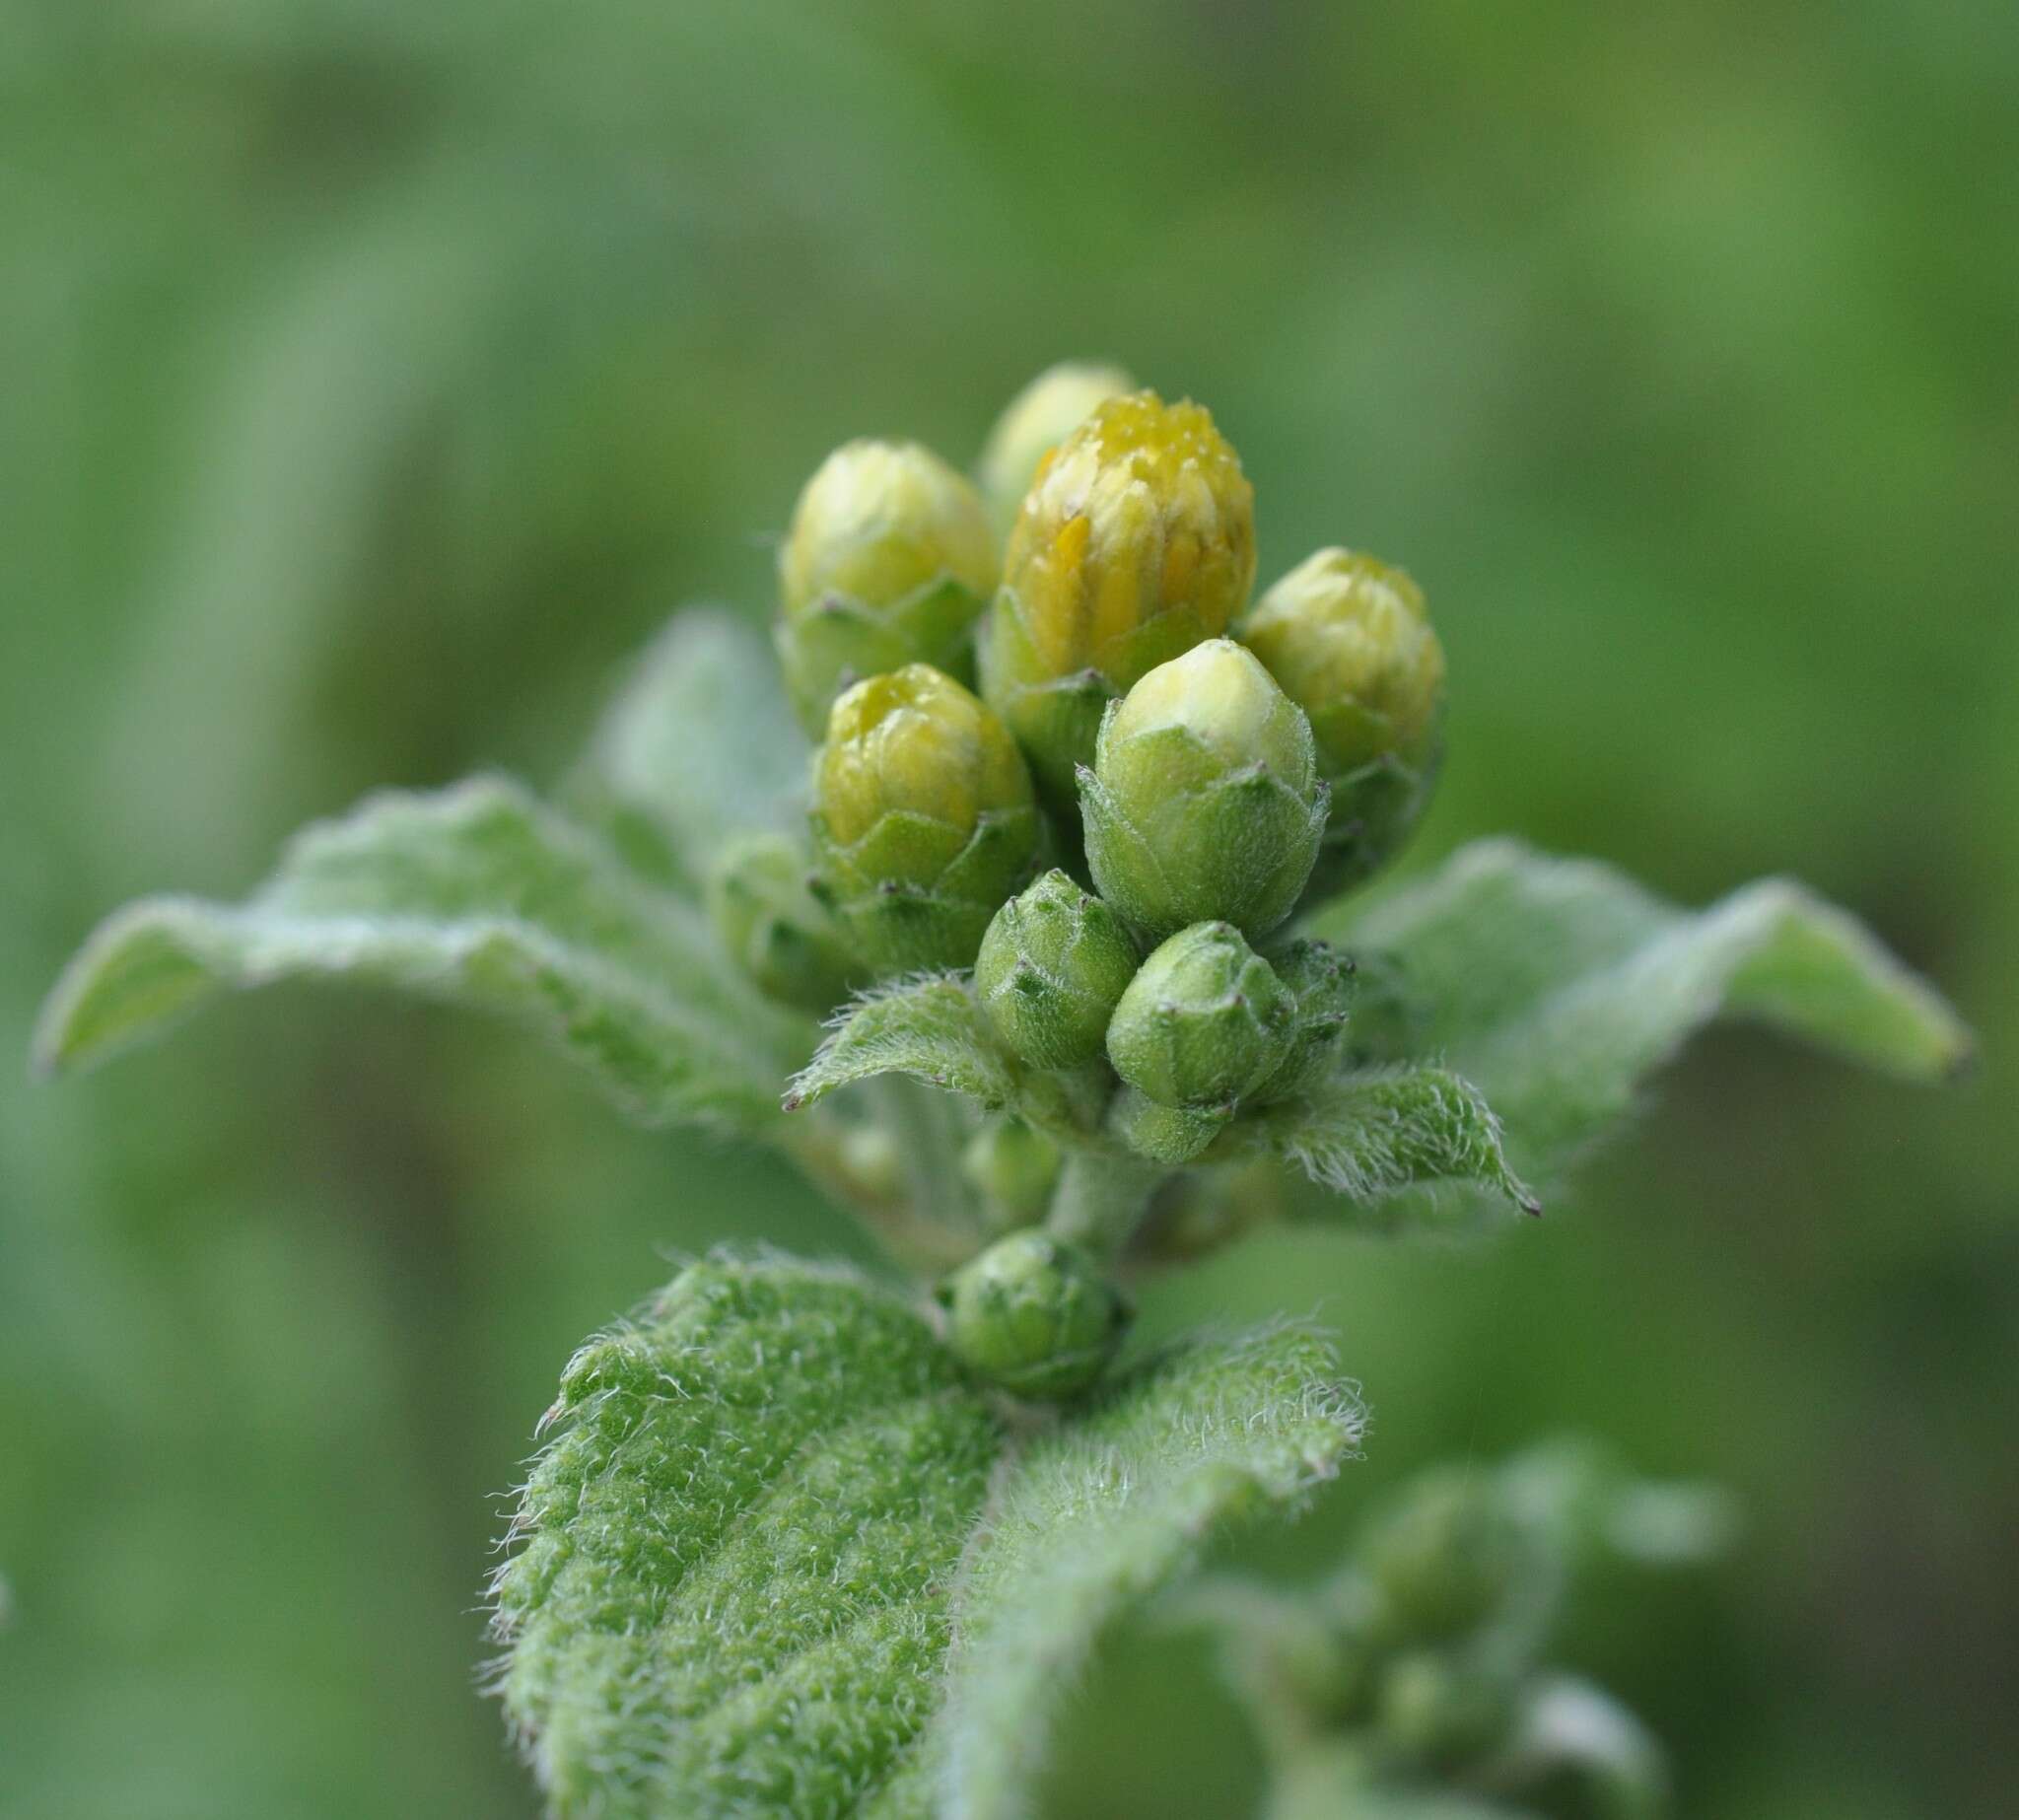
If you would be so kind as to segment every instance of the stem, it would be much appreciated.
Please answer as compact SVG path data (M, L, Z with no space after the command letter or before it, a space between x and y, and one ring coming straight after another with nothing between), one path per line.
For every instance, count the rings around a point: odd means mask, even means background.
M891 1076L879 1083L884 1121L898 1146L916 1222L960 1233L978 1233L980 1228L962 1164L965 1138L952 1095L905 1076Z
M1105 1262L1120 1254L1148 1207L1149 1200L1165 1172L1160 1166L1132 1155L1079 1149L1068 1154L1045 1226L1054 1237L1079 1246Z

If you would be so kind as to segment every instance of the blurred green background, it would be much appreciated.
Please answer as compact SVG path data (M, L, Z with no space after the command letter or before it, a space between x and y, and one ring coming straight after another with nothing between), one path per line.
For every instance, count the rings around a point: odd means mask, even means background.
M687 596L768 610L772 545L803 474L850 433L911 433L965 460L1010 388L1063 354L1107 355L1212 405L1257 482L1264 579L1330 539L1404 561L1427 586L1453 661L1452 761L1415 864L1495 828L1613 859L1689 901L1784 868L1860 910L1981 1026L1986 1066L1960 1094L1913 1094L1738 1031L1705 1041L1663 1084L1658 1111L1546 1220L1468 1250L1264 1237L1149 1296L1148 1325L1317 1307L1376 1409L1366 1461L1251 1558L1287 1575L1324 1561L1368 1491L1431 1456L1488 1456L1566 1427L1609 1436L1643 1470L1717 1476L1749 1503L1747 1544L1722 1571L1588 1613L1568 1645L1672 1741L1692 1817L2006 1815L2019 1775L2019 12L2000 2L1761 0L1690 7L942 4L441 0L5 0L0 20L0 1052L22 1056L39 994L98 914L141 889L244 890L285 831L383 781L430 785L488 764L553 780L629 654ZM487 1546L566 1352L664 1275L668 1251L738 1233L859 1254L853 1231L769 1161L626 1130L530 1043L444 1014L290 990L78 1085L0 1087L0 1811L12 1817L510 1815L533 1806L477 1685ZM1059 1815L1233 1815L1254 1798L1254 1752L1192 1649L1139 1636L1094 1677L1056 1783Z

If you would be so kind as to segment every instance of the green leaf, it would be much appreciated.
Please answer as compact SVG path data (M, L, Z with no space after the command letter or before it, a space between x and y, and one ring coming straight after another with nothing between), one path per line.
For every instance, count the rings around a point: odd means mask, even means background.
M1509 1167L1502 1149L1500 1124L1478 1090L1460 1077L1438 1068L1370 1071L1338 1077L1291 1102L1259 1115L1256 1134L1284 1158L1301 1168L1313 1183L1359 1204L1371 1203L1405 1188L1459 1182L1473 1184L1504 1197L1527 1213L1540 1213L1540 1203Z
M1599 863L1550 860L1515 842L1495 839L1466 848L1427 881L1368 906L1338 905L1315 920L1314 932L1395 963L1411 1004L1410 1052L1446 1063L1479 1087L1505 1122L1511 1158L1525 1172L1549 1182L1632 1107L1638 1083L1714 1015L1753 1018L1908 1079L1937 1079L1955 1073L1971 1056L1971 1035L1941 996L1887 952L1860 924L1796 883L1774 878L1747 886L1701 913L1670 905Z
M1321 1342L1295 1328L1179 1346L1147 1361L1095 1399L1032 1433L962 1379L932 1330L908 1303L853 1275L783 1260L717 1257L686 1268L648 1310L584 1348L564 1373L556 1438L534 1468L496 1587L505 1706L560 1814L697 1819L767 1812L903 1820L948 1811L988 1820L1026 1812L1049 1710L1104 1626L1189 1562L1218 1519L1295 1496L1348 1454L1360 1423Z
M1018 1083L964 979L958 974L933 974L909 978L860 996L838 1014L815 1056L793 1082L785 1103L789 1111L811 1105L836 1088L881 1074L897 1073L972 1097L991 1109L1004 1106L1016 1096Z
M69 966L46 1006L36 1039L37 1059L49 1070L94 1064L164 1028L224 991L299 977L350 979L507 1014L550 1036L627 1109L644 1120L718 1119L756 1129L776 1124L779 1085L804 1055L812 1025L768 1004L725 962L697 914L681 902L644 888L599 842L508 782L478 779L434 796L391 793L373 798L344 819L311 827L293 841L271 878L241 907L171 897L143 900L108 919Z
M810 750L788 702L776 661L764 637L729 609L703 606L678 612L640 661L596 731L573 790L594 818L608 825L628 855L698 889L714 855L732 837L758 828L801 833Z

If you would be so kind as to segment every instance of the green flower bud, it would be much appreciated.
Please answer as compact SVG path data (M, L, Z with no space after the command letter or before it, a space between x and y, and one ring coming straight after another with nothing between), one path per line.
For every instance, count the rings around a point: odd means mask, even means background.
M1254 573L1253 489L1205 409L1188 401L1167 407L1154 392L1142 391L1102 403L1044 462L1010 531L1002 586L981 640L984 693L1022 743L1044 789L1061 805L1073 802L1075 767L1090 760L1103 707L1153 667L1225 629L1246 600Z
M1040 462L1104 401L1135 390L1135 381L1119 367L1068 361L1047 369L1016 394L998 419L987 440L977 470L982 492L998 534L1007 536L1033 482Z
M1112 1100L1107 1117L1110 1130L1136 1155L1157 1162L1177 1166L1197 1160L1231 1120L1231 1113L1219 1108L1199 1110L1159 1103L1135 1086L1125 1084Z
M1029 777L1015 744L995 715L966 688L927 665L914 665L857 683L835 703L816 767L813 826L823 865L822 887L864 957L881 974L970 965L993 914L1032 865L1041 827Z
M732 957L769 996L807 1010L825 1013L849 994L852 958L839 929L809 889L810 862L798 843L778 832L753 832L735 838L719 853L707 881L706 900L716 930Z
M1109 907L1055 869L1002 907L984 935L974 970L978 994L999 1035L1022 1060L1042 1070L1075 1068L1100 1054L1111 1014L1137 969L1138 953L1130 938Z
M1329 547L1319 551L1273 586L1253 607L1239 633L1311 722L1321 773L1333 786L1331 820L1317 875L1325 889L1358 881L1397 851L1427 803L1440 753L1445 656L1429 621L1422 592L1406 573L1361 554Z
M962 1161L964 1176L1001 1217L1000 1225L1007 1227L1028 1225L1043 1217L1061 1168L1062 1158L1057 1145L1043 1133L1015 1117L1000 1117L986 1122L965 1147Z
M1198 923L1169 938L1143 963L1118 1005L1107 1033L1108 1055L1121 1079L1160 1105L1198 1111L1226 1111L1275 1073L1288 1052L1296 1007L1276 973L1229 923Z
M947 1313L947 1339L953 1354L970 1369L1018 1397L1061 1400L1087 1387L1100 1375L1119 1343L1130 1317L1126 1302L1086 1254L1038 1230L1024 1230L1002 1239L961 1268L937 1293Z
M1093 769L1079 772L1088 865L1100 892L1130 921L1157 938L1196 922L1221 919L1257 938L1288 916L1305 885L1326 826L1328 790L1317 774L1312 735L1305 718L1252 654L1230 640L1214 638L1149 671L1103 718Z
M1361 1561L1380 1599L1393 1640L1445 1641L1477 1628L1498 1609L1517 1579L1521 1539L1495 1478L1457 1468L1430 1472L1416 1481L1371 1528L1361 1546Z
M1356 992L1356 972L1354 960L1320 940L1302 938L1287 944L1271 962L1296 1004L1289 1050L1283 1065L1254 1092L1255 1102L1267 1104L1292 1097L1317 1085L1332 1072L1341 1049Z
M1427 1764L1450 1766L1476 1759L1505 1739L1516 1716L1516 1683L1511 1669L1499 1663L1431 1650L1413 1650L1398 1656L1383 1669L1377 1694L1377 1721L1389 1744L1408 1758Z
M777 632L781 660L793 701L809 734L817 737L833 699L855 681L923 661L965 681L973 675L970 627L999 579L998 547L979 495L967 479L920 444L857 440L833 452L801 491L780 558L781 621Z

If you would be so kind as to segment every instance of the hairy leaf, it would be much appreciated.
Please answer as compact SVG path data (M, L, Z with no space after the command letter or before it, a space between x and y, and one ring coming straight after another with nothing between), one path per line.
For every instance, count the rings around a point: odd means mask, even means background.
M70 965L45 1009L35 1048L46 1068L94 1064L160 1030L224 991L299 977L352 979L507 1014L550 1035L631 1112L648 1120L722 1119L756 1129L776 1119L778 1085L804 1056L811 1025L771 1006L723 961L699 916L680 902L643 888L600 843L506 781L479 779L435 795L384 794L297 837L264 886L239 907L172 896L143 900L108 919Z
M555 1411L561 1433L533 1469L496 1590L507 1710L562 1815L717 1817L764 1812L909 1820L949 1812L986 1820L1025 1812L1050 1707L1104 1626L1185 1565L1218 1519L1293 1495L1334 1469L1358 1439L1358 1414L1321 1342L1295 1328L1183 1345L1149 1360L1096 1398L1029 1435L960 1377L932 1330L905 1301L851 1275L774 1258L715 1258L686 1268L649 1309L585 1348L569 1365Z
M1470 1083L1440 1068L1375 1070L1334 1078L1298 1100L1263 1113L1258 1132L1280 1155L1301 1168L1313 1183L1358 1203L1371 1202L1402 1189L1453 1182L1470 1183L1505 1197L1526 1212L1540 1213L1540 1204L1509 1167L1502 1149L1499 1121Z
M1478 1086L1504 1122L1514 1163L1547 1183L1633 1105L1636 1085L1694 1031L1718 1015L1757 1019L1895 1074L1926 1080L1954 1072L1972 1053L1969 1032L1938 994L1895 959L1856 921L1789 880L1763 880L1694 914L1665 902L1602 864L1548 859L1515 842L1494 839L1461 851L1430 880L1367 907L1338 906L1316 919L1316 932L1394 963L1413 1015L1391 1023L1409 1031L1410 1054L1444 1061Z
M786 697L775 658L759 633L728 608L697 606L677 613L639 662L593 736L575 790L632 857L698 887L715 853L732 836L755 828L798 832L802 827L809 750Z
M963 978L953 974L935 974L911 978L869 992L842 1009L812 1061L793 1082L786 1102L789 1111L811 1105L838 1087L881 1074L898 1073L969 1096L992 1108L1005 1105L1016 1094L1016 1081Z

